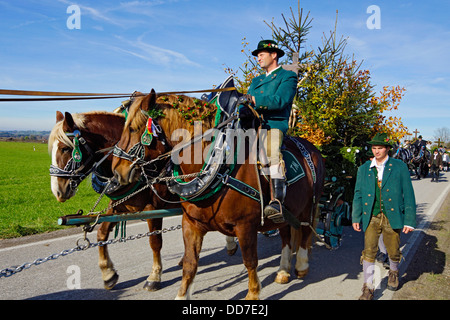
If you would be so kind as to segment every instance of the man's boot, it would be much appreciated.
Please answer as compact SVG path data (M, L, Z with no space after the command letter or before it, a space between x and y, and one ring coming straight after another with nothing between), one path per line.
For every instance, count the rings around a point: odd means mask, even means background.
M264 216L270 219L276 223L282 223L285 221L282 213L283 207L283 203L285 198L286 192L286 179L271 179L272 185L272 199L268 205L264 209Z
M362 290L362 294L359 298L359 300L373 300L374 294L374 290L373 288L369 288L369 285L366 283L364 283Z
M388 274L388 281L387 288L392 291L396 291L399 285L399 274L398 270L396 271L390 270Z

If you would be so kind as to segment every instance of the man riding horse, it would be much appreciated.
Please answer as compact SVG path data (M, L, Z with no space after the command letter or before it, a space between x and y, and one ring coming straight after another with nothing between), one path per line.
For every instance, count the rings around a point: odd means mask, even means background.
M253 79L248 91L247 100L253 105L256 112L260 115L262 123L262 140L267 157L270 177L271 177L271 202L264 208L264 215L276 222L283 222L282 213L282 208L286 192L286 185L285 168L284 163L280 149L283 142L283 138L287 131L289 126L288 124L293 100L296 94L297 82L297 76L294 72L285 70L279 65L278 60L285 54L283 50L279 49L276 43L271 40L262 40L252 54L258 58L258 62L265 73ZM239 111L241 121L253 117L252 111L246 105L241 105Z
M423 135L419 135L418 140L416 140L413 144L417 146L420 152L420 150L425 150L426 148L427 141L422 139L424 138L421 136Z
M421 134L416 141L412 144L413 150L413 156L412 163L416 172L417 179L420 180L421 176L426 177L428 173L428 162L430 154L426 147L429 142L423 140Z

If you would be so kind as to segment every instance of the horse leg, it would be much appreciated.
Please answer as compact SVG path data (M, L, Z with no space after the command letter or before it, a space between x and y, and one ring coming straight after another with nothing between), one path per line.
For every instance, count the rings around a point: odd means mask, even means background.
M143 288L149 291L156 291L160 289L162 270L161 250L162 246L162 235L160 234L149 236L149 244L152 249L153 253L153 263L151 273L148 277L145 283ZM148 219L147 221L150 233L156 230L162 230L162 218L158 218L156 219Z
M292 250L293 244L290 242L291 238L291 229L288 225L284 227L279 229L282 242L282 248L280 262L280 267L275 278L275 282L280 284L284 284L289 282L291 266Z
M98 264L101 270L105 289L111 290L115 286L117 282L119 277L109 256L107 245L99 246L99 259ZM113 222L103 222L100 226L97 232L97 241L107 241L111 231L117 223Z
M230 236L226 236L226 245L227 253L229 256L233 256L236 252L238 248L238 246L235 240L235 237Z
M247 300L259 300L259 297L261 289L261 284L258 277L257 272L258 261L257 250L257 232L250 227L247 226L242 228L237 228L236 232L239 242L242 254L244 264L247 269L249 279L248 286L248 292L245 298Z
M181 285L175 300L189 300L191 294L192 284L197 271L199 255L201 250L203 238L205 233L197 229L188 222L183 214L183 239L185 248L185 252L183 258L183 271Z
M297 251L296 258L295 270L298 278L303 278L308 274L309 270L309 262L308 257L309 249L311 245L312 232L309 226L301 226L299 231L300 235L300 244Z

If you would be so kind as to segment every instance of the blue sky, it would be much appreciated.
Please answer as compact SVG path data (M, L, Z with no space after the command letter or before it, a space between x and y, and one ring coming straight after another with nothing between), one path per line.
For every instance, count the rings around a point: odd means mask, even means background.
M276 0L243 1L189 0L114 1L23 0L8 1L0 0L0 89L89 92L118 92L131 93L136 90L146 92L153 88L158 91L207 89L225 80L224 64L236 69L245 61L241 43L244 36L250 44L253 49L261 38L271 38L271 32L264 22L273 20L280 26L282 22L281 14L290 15L289 7L297 10L297 0ZM408 89L397 113L410 130L418 129L425 139L432 138L437 127L450 127L450 23L448 17L450 10L450 0L431 1L339 0L302 0L299 5L314 18L306 46L314 48L320 45L322 33L334 28L336 10L339 11L337 34L348 37L347 54L354 54L358 61L364 61L361 68L370 70L377 93L384 86L400 85ZM54 126L56 111L83 112L93 110L112 110L120 104L121 99L88 101L13 103L0 102L0 130L28 129L49 130ZM66 24L71 15L66 9L75 3L81 9L80 29L69 29ZM380 7L380 29L369 29L365 23L371 14L366 11L371 4Z

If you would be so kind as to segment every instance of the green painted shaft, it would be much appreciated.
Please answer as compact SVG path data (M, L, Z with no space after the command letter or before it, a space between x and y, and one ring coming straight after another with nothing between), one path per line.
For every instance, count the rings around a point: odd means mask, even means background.
M149 219L169 217L170 216L182 215L182 208L174 208L172 209L164 209L148 211L144 211L132 213L117 214L111 215L100 215L97 223L106 222L117 222L133 220ZM66 215L68 216L63 216L58 219L58 225L83 225L93 223L97 220L97 215Z

